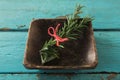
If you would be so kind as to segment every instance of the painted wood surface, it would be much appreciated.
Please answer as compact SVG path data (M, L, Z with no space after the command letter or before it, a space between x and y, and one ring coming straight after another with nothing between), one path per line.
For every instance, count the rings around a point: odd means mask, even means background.
M120 12L119 7L120 9L119 3L120 5L120 0L71 0L73 1L67 0L48 0L0 0L0 28L6 27L11 28L17 28L21 26L28 28L29 25L32 20L38 18L54 18L58 16L61 16L72 13L76 4L79 3L80 3L85 6L87 6L82 10L84 11L84 15L89 15L94 17L96 19L93 22L93 27L96 28L115 28L120 28L120 15L119 17Z
M120 75L118 74L0 74L0 80L120 80Z
M120 0L68 0L39 0L0 0L0 28L8 29L11 28L14 30L18 29L18 31L12 32L0 32L0 80L120 80L120 57L119 59L120 53L120 36L119 38L120 32L120 15L119 17L120 12L119 8ZM96 40L99 63L97 67L95 69L87 70L31 70L25 69L23 65L22 66L23 60L24 52L26 40L27 38L27 32L17 32L19 31L18 27L23 27L24 29L29 28L29 25L32 20L39 18L54 18L58 16L61 16L72 13L77 3L81 3L82 5L87 6L83 9L84 13L85 14L81 16L88 15L92 16L96 19L93 21L93 25L94 29L106 29L117 30L115 31L103 31L105 32L100 31L96 31L94 35ZM78 74L70 74L68 73L73 73L73 72ZM111 72L116 72L114 73L112 74ZM42 73L47 73L45 74ZM50 73L55 73L53 74Z
M98 66L94 69L88 70L29 70L25 69L23 65L22 64L24 53L26 40L27 38L27 32L0 32L0 63L0 73L15 72L19 73L23 72L40 73L46 72L49 73L54 72L52 73L61 72L63 73L68 72L82 73L91 72L120 72L120 54L120 36L119 38L120 32L95 32L95 36L97 47L98 56L99 62Z

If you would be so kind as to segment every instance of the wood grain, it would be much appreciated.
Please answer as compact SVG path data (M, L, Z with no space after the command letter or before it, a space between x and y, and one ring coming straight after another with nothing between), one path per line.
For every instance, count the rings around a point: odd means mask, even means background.
M0 28L7 27L11 28L15 28L16 29L17 27L24 26L27 28L28 28L30 23L33 19L40 18L54 18L58 16L62 16L67 14L71 14L72 13L74 9L76 4L79 3L80 3L85 6L83 10L84 11L84 15L81 16L88 15L92 16L96 19L93 22L93 27L96 28L104 29L105 28L120 28L120 18L119 13L120 15L120 10L117 10L120 8L119 3L120 5L120 0L98 0L76 0L72 1L66 0L47 0L34 0L28 1L30 0L0 0Z
M0 80L120 80L120 74L114 74L110 73L112 74L0 74Z
M120 57L119 59L120 53L120 36L119 38L120 32L120 15L119 17L120 12L120 8L119 3L120 5L120 0L76 0L72 1L66 0L37 0L0 0L0 28L2 28L7 29L12 28L12 30L16 29L20 27L23 27L23 29L29 28L29 26L30 22L34 19L41 18L54 18L58 16L61 16L72 13L76 4L80 3L85 6L83 10L84 10L84 15L81 16L88 15L92 16L96 19L93 22L93 27L96 29L105 29L112 30L109 32L105 32L107 31L101 32L99 31L95 32L95 37L97 46L99 63L96 69L86 70L35 70L31 70L25 69L23 65L22 66L23 60L24 52L27 36L27 32L22 32L20 29L20 32L15 31L13 32L0 32L0 80L120 80L120 74L115 74L110 72L120 73ZM71 73L69 72L79 73L81 74L58 74L61 73ZM55 73L53 74L37 74L40 73L45 73L43 72L50 73ZM113 29L118 31L116 32L112 32ZM93 73L97 73L98 74L93 74Z
M59 72L57 73L63 72L61 73L70 72L80 73L89 72L118 72L119 74L120 70L120 57L119 59L120 53L120 48L119 50L120 44L120 37L117 35L120 35L120 32L95 32L95 36L97 47L98 56L99 62L98 67L97 65L96 69L86 70L53 70L29 70L25 69L22 63L24 54L25 47L27 36L27 32L0 32L0 63L0 73L15 72L19 73L20 72L30 72L32 73L37 72L41 73L45 72L52 73L50 72L54 73Z

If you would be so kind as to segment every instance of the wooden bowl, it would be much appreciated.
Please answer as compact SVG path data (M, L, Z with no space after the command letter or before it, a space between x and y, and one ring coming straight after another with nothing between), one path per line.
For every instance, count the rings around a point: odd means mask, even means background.
M73 41L69 41L65 43L65 48L60 50L60 58L59 60L55 60L46 64L45 65L41 64L41 60L39 51L42 47L46 40L50 39L50 37L47 32L48 27L52 26L56 26L59 22L63 27L63 23L67 20L65 19L39 19L31 22L30 28L28 33L28 37L26 46L24 59L24 63L23 63L26 68L33 69L86 69L95 68L98 62L96 49L94 37L92 26L90 21L88 24L88 27L84 29L81 37L80 35L78 39ZM79 20L81 20L80 18Z

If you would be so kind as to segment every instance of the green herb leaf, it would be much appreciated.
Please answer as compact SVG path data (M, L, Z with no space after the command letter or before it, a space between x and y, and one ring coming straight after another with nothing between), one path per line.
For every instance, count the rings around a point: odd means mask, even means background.
M80 20L77 19L80 19L80 15L78 15L82 13L81 9L85 6L77 5L77 6L73 14L72 15L68 15L66 16L67 20L67 22L65 22L63 27L60 29L59 29L57 33L59 36L64 38L64 37L68 38L72 40L76 40L78 37L81 32L82 34L82 28L88 27L86 24L94 19L88 17L82 18L81 22ZM40 53L42 64L46 64L45 63L53 60L57 58L59 58L58 48L64 48L64 44L60 45L59 47L55 46L56 42L56 39L55 41L52 37L50 40L45 42L45 43L40 51Z

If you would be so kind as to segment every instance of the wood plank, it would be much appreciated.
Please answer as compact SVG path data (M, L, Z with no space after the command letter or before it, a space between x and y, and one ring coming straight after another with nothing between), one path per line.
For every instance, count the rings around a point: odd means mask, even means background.
M120 80L120 74L0 74L0 80Z
M25 69L23 65L22 64L23 60L24 52L27 36L27 32L0 32L0 63L0 73L4 73L15 72L19 73L24 72L22 73L26 72L37 73L37 72L41 73L45 72L49 73L51 72L56 73L56 72L60 73L71 72L79 73L90 72L120 72L120 57L119 59L120 53L120 37L117 36L120 35L120 32L95 32L95 37L97 46L98 54L99 63L96 69L86 70L31 70Z
M120 19L119 13L120 15L120 10L117 10L120 8L119 3L120 5L120 0L115 0L117 1L111 0L98 0L100 1L94 0L76 0L72 1L66 0L48 0L42 1L44 0L30 0L32 1L26 0L0 0L0 28L4 27L15 28L15 29L20 26L26 26L27 29L29 25L29 24L33 19L40 18L54 18L58 16L61 16L72 13L74 8L77 3L81 3L82 5L87 6L84 9L84 13L88 15L92 16L96 19L93 22L93 27L96 28L115 28L120 28L120 23L119 19ZM69 7L68 5L69 3Z
M38 80L37 75L35 74L0 74L0 80Z

